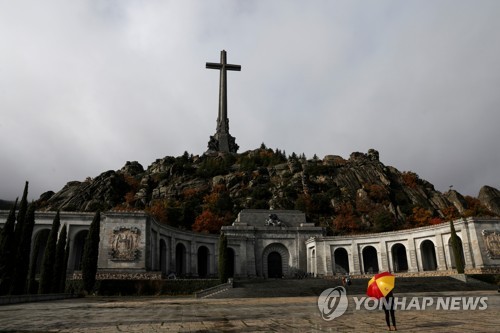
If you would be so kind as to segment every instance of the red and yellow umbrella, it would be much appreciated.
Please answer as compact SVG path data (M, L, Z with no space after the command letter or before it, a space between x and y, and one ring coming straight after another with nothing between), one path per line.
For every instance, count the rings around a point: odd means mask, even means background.
M388 272L383 272L378 274L377 274L368 282L367 295L374 298L379 299L386 296L394 287L395 283L395 276Z

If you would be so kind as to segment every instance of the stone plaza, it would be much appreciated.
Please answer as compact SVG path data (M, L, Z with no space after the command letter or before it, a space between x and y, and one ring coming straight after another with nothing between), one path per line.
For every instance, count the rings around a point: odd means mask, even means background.
M323 320L318 309L317 297L240 298L224 299L196 299L189 297L176 298L166 297L118 298L88 297L86 298L1 306L0 311L0 332L55 332L80 333L135 332L304 332L380 332L387 331L383 310L356 310L354 302L350 298L347 311L341 316L331 321ZM465 291L467 292L421 293L400 296L417 296L420 300L424 297L477 296L488 297L488 308L483 310L439 310L433 309L396 311L397 326L399 331L408 332L498 332L499 325L500 295L495 291Z

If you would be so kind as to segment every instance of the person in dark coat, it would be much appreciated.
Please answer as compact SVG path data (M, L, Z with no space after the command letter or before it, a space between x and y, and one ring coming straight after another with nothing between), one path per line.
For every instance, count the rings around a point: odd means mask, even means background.
M391 291L385 296L385 300L382 299L383 303L383 307L385 314L386 323L389 329L389 331L397 331L394 307L394 296L392 291ZM392 328L391 325L391 320L392 322Z

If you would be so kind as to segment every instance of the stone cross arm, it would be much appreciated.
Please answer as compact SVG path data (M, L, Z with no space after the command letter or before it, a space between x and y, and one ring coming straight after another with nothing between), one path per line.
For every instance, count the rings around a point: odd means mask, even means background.
M241 65L228 64L214 63L207 62L206 64L206 68L213 69L219 69L217 70L223 69L235 71L241 71Z

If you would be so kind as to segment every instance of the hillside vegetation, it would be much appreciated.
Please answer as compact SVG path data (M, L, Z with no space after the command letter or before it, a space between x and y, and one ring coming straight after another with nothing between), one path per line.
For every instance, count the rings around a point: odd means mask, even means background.
M366 153L354 152L347 160L339 156L330 155L320 159L315 156L311 159L293 154L289 156L279 150L268 149L263 143L260 148L240 154L230 154L216 153L193 156L186 152L180 157L167 156L152 163L146 170L137 162L128 162L118 171L107 171L96 177L67 183L59 192L45 192L38 201L38 208L44 210L80 211L135 210L145 210L161 223L184 229L204 232L217 233L221 226L231 224L241 209L297 209L306 213L307 220L325 228L328 234L343 234L386 231L435 224L459 217L478 216L495 216L500 214L500 193L497 189L486 186L482 188L478 198L464 196L453 190L443 193L436 191L432 184L422 179L415 172L398 170L379 161L379 152L372 149Z

